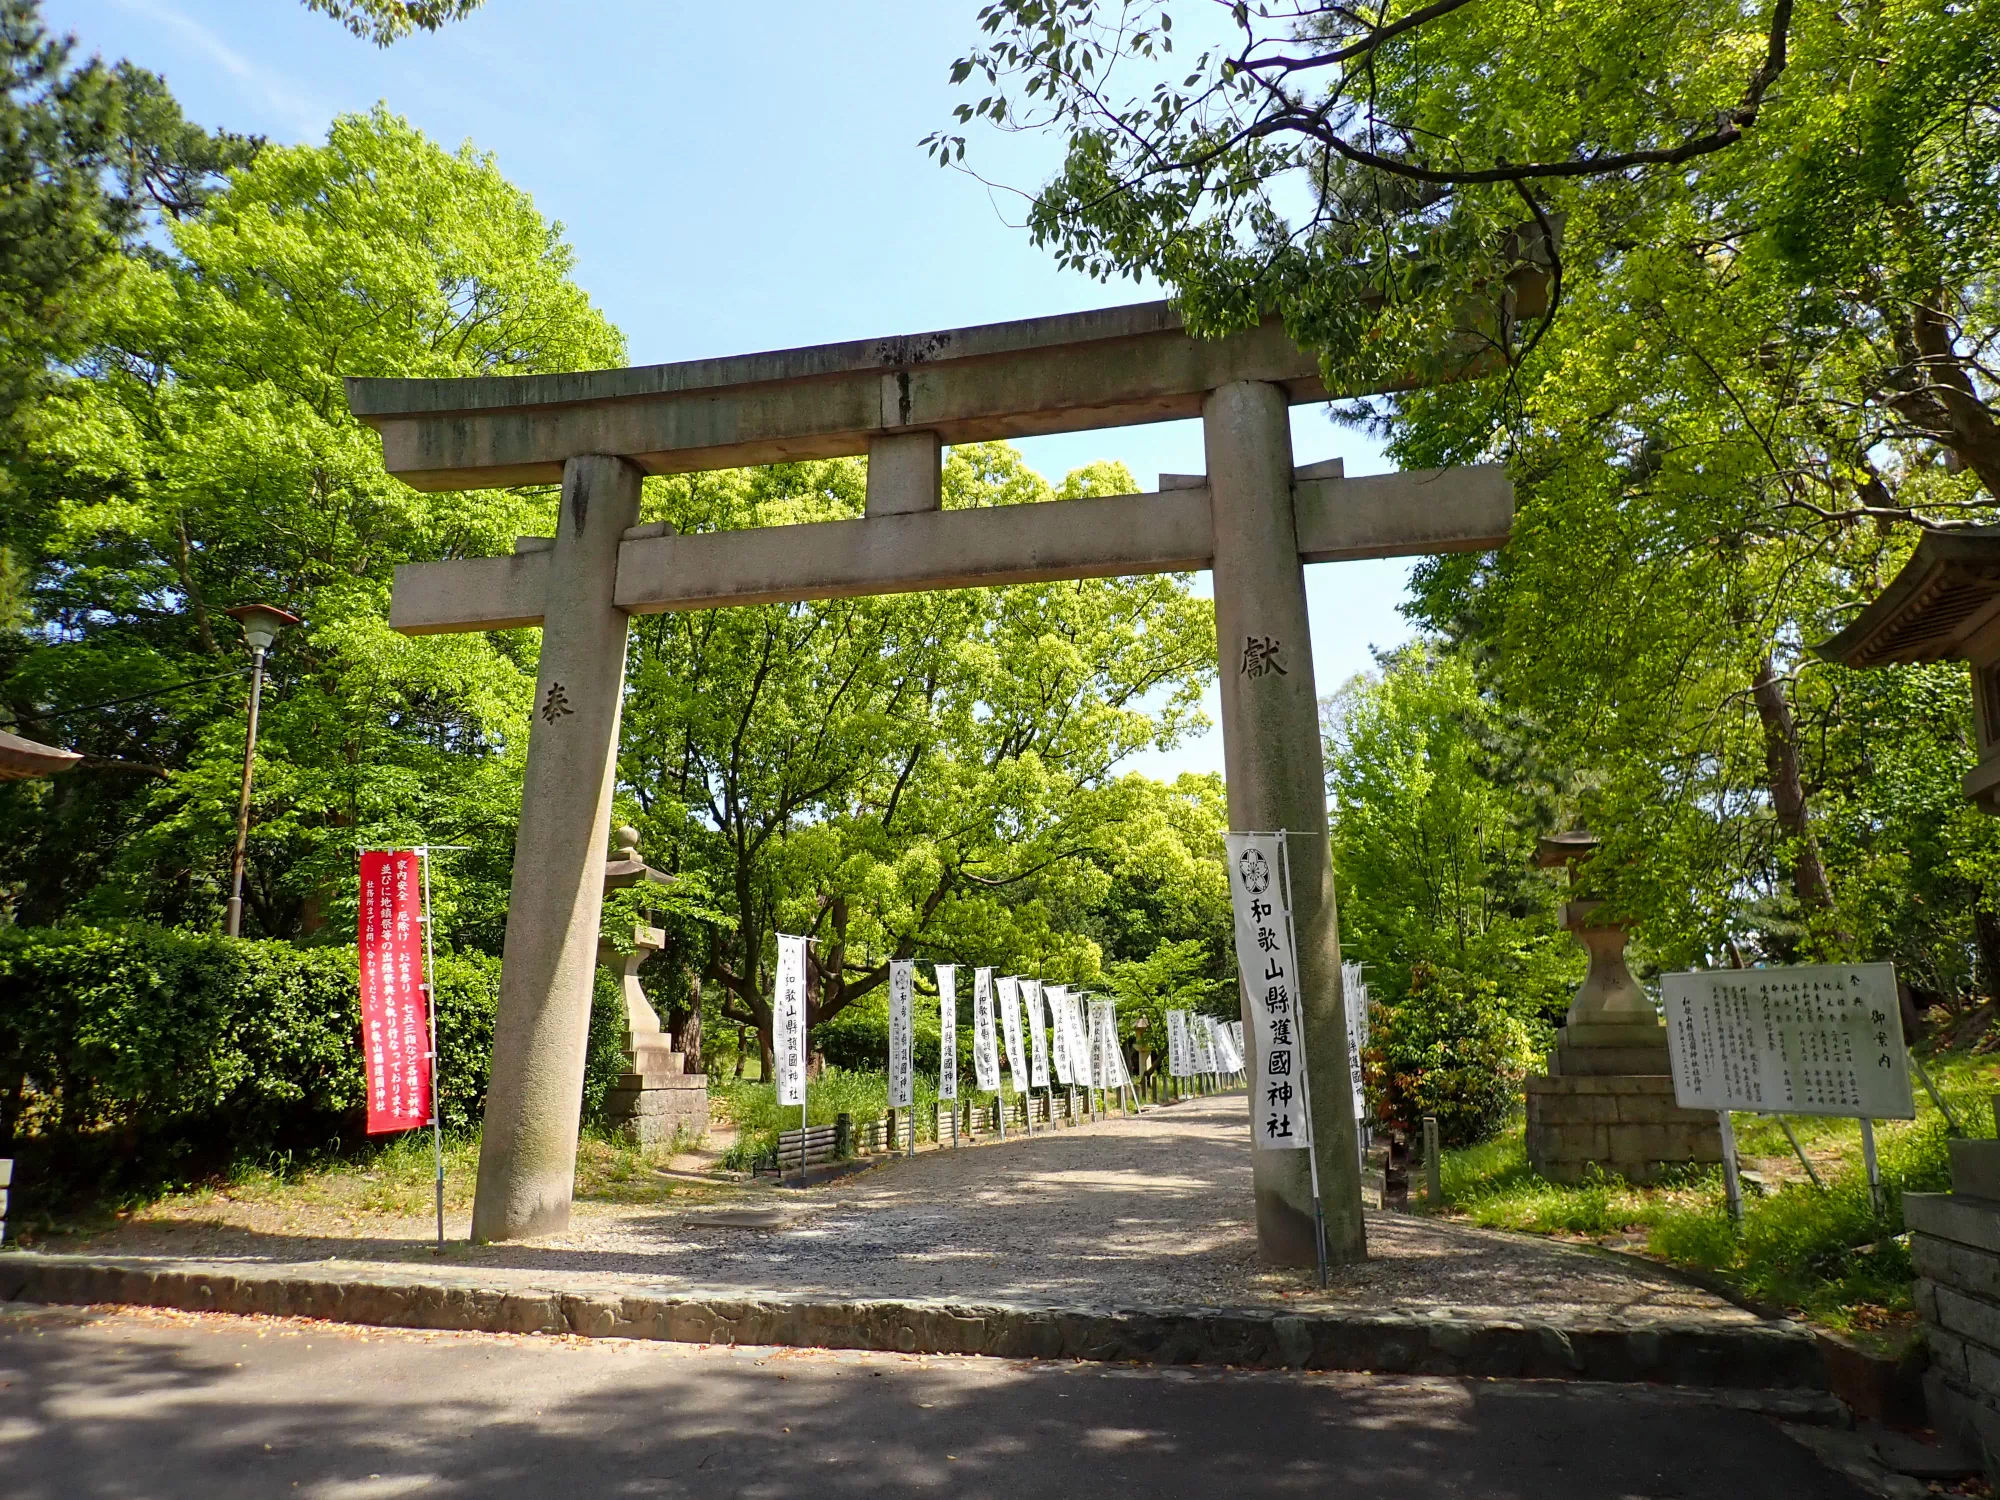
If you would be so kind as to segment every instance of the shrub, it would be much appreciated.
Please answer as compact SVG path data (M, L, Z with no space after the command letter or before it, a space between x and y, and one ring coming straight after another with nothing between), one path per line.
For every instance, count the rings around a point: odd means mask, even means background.
M1413 968L1409 992L1395 1003L1373 1006L1368 1047L1363 1058L1369 1101L1377 1118L1390 1126L1414 1132L1424 1116L1436 1116L1444 1145L1463 1146L1489 1139L1505 1126L1515 1111L1531 1056L1528 1030L1501 1003L1491 982L1473 981L1419 964Z
M0 1134L51 1199L63 1191L109 1193L189 1179L274 1153L337 1147L358 1140L364 1125L357 962L352 948L311 948L136 927L123 929L0 929ZM499 963L484 956L440 954L438 968L441 1119L449 1130L468 1130L484 1111Z

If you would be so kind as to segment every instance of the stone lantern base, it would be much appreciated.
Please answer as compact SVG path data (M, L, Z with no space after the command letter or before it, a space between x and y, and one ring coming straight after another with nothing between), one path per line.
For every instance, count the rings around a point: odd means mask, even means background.
M1557 1047L1550 1057L1548 1074L1526 1079L1526 1150L1532 1168L1551 1181L1574 1184L1586 1180L1592 1168L1641 1184L1658 1180L1665 1168L1687 1163L1714 1164L1723 1160L1719 1126L1713 1112L1682 1109L1676 1104L1665 1027L1656 1021L1576 1022L1559 1029Z

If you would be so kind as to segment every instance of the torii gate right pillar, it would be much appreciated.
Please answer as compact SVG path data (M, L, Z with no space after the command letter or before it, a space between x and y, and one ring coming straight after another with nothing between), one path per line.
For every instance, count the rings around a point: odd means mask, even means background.
M1203 415L1214 537L1213 572L1229 821L1234 831L1287 831L1307 1065L1329 1261L1357 1261L1365 1256L1356 1125L1353 1114L1317 698L1303 571L1294 511L1288 399L1282 387L1241 381L1210 392ZM1317 1261L1310 1163L1306 1151L1253 1151L1255 1211L1260 1252L1272 1264L1311 1265ZM1258 1108L1262 1059L1253 1053L1247 1060L1252 1116ZM1254 1048L1249 991L1239 986L1246 1044Z

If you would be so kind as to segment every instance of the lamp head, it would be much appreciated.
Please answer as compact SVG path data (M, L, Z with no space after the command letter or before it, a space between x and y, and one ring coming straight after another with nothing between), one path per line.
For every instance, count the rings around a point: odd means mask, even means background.
M239 621L243 628L246 642L253 652L267 651L283 627L300 623L298 617L275 607L261 604L251 604L231 608L224 612Z

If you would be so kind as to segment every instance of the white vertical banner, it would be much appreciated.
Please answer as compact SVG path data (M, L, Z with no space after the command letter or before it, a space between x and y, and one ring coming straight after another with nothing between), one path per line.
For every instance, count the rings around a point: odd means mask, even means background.
M1195 1059L1196 1073L1205 1075L1220 1072L1219 1061L1216 1057L1213 1042L1213 1018L1199 1013L1191 1013L1192 1024L1191 1037Z
M892 1108L908 1109L913 1103L913 993L914 963L904 960L895 960L890 963L889 984L889 1072L887 1105Z
M991 967L980 967L975 970L974 997L974 1058L977 1087L983 1092L998 1092L1000 1088L999 1070L995 1034Z
M1179 1010L1168 1010L1165 1014L1168 1036L1168 1073L1170 1077L1183 1078L1191 1076L1193 1071L1190 1062L1186 1012Z
M1031 1088L1046 1089L1050 1086L1050 1063L1043 1002L1042 983L1038 980L1022 980L1021 985L1026 1004L1031 1056Z
M1282 835L1274 833L1231 833L1226 840L1238 964L1251 1021L1259 1075L1250 1079L1254 1144L1265 1149L1306 1149L1309 1145L1304 1095L1305 1054L1302 1031L1302 1013L1288 899L1280 873L1284 863Z
M1231 1036L1233 1050L1239 1072L1247 1070L1247 1055L1244 1045L1244 1031L1242 1021L1225 1022Z
M1229 1022L1216 1020L1211 1022L1211 1036L1218 1064L1218 1071L1224 1074L1231 1074L1243 1071L1243 1065L1235 1047L1234 1034Z
M778 1104L782 1106L804 1106L806 1094L805 1075L805 974L806 938L779 934L778 940L778 960L773 1011L773 1044Z
M1356 1119L1360 1121L1367 1119L1362 1053L1366 1047L1369 1033L1369 996L1361 963L1342 963L1341 970L1344 1006L1348 1023L1349 1061Z
M1085 1026L1084 997L1078 996L1066 996L1065 1019L1068 1030L1068 1046L1072 1061L1072 1070L1079 1083L1086 1087L1102 1086L1094 1071Z
M1067 991L1065 986L1051 985L1045 988L1045 995L1050 1012L1050 1021L1053 1055L1053 1064L1058 1081L1065 1087L1074 1086L1076 1080L1068 1045L1068 1034L1064 1018L1067 1007Z
M954 1101L957 1097L956 1002L956 964L938 964L933 967L939 994L940 1050L938 1097L945 1101Z
M1112 1073L1107 1051L1109 1045L1106 1037L1102 1002L1094 999L1087 1002L1087 1042L1091 1080L1097 1087L1109 1087Z
M997 980L1003 1039L1010 1079L1016 1094L1027 1092L1029 1076L1023 1042L1019 1008L1019 990L1021 982L1016 977L1008 976Z
M1120 1088L1129 1086L1130 1081L1121 1046L1117 1024L1115 999L1093 1000L1091 1005L1093 1051L1096 1062L1101 1062L1103 1071L1097 1074L1101 1087Z

